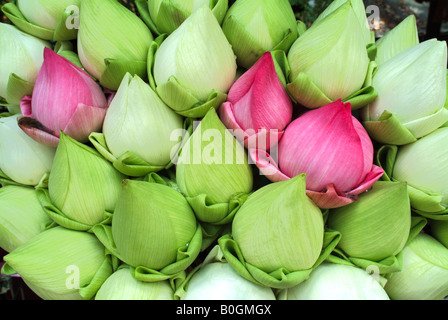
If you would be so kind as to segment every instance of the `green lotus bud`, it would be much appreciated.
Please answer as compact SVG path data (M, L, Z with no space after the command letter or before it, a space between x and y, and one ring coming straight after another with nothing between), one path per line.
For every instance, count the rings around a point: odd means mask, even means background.
M7 177L1 177L5 179L4 184L17 184L33 186L39 185L44 178L50 173L56 150L56 148L44 145L34 140L26 134L19 126L17 120L22 115L17 115L0 118L0 171Z
M445 169L448 150L445 143L448 138L448 127L443 127L414 142L400 147L394 146L385 146L379 149L378 154L378 160L380 164L385 170L385 178L392 180L407 182L410 200L413 211L419 214L434 219L444 218L448 212L448 175Z
M133 180L124 180L121 193L115 209L111 228L103 227L95 232L99 238L103 238L99 231L111 235L106 240L110 241L105 244L118 258L133 268L133 274L136 279L147 282L170 279L185 271L197 257L200 251L202 242L202 234L192 210L185 198L180 192L162 183Z
M371 190L360 195L358 201L343 207L330 210L327 222L330 229L339 231L342 236L337 248L343 251L352 263L364 269L371 265L378 265L381 273L399 271L401 267L396 256L401 252L409 238L411 226L411 208L406 183L402 182L378 181L373 186Z
M439 128L448 121L448 111L445 107L447 92L447 43L436 39L430 39L409 48L391 58L379 66L374 75L372 84L378 93L378 97L362 110L361 116L365 127L372 139L383 144L402 145L409 144Z
M392 273L385 286L385 289L389 296L393 300L441 300L448 295L448 249L435 239L429 235L424 233L419 233L403 250L403 268L401 272Z
M318 108L340 99L352 103L352 109L357 109L373 100L376 96L375 91L364 86L364 82L368 83L370 61L358 18L351 2L347 1L334 11L304 32L293 44L288 54L288 59L291 70L289 78L288 90L294 99L299 103L308 108Z
M366 46L375 42L375 36L374 32L370 30L366 14L366 9L363 0L333 0L328 6L317 18L312 24L315 24L322 20L327 16L336 10L342 5L350 1L351 6L352 6L358 20L363 39Z
M201 7L182 23L182 25L166 38L160 45L154 55L150 55L148 59L151 80L157 88L157 92L167 105L183 116L194 118L202 118L211 107L218 108L227 98L227 93L234 82L237 68L236 59L233 50L211 10L207 7ZM154 46L159 46L155 41Z
M253 186L253 174L244 148L222 123L213 107L205 116L184 146L177 163L176 178L178 186L194 210L199 220L207 223L220 224L229 223Z
M132 77L128 72L122 82L119 89L109 107L103 125L103 133L93 133L90 138L97 149L105 158L111 161L118 170L127 175L137 177L165 169L172 164L171 160L178 148L178 141L172 138L172 133L183 129L183 118L163 103L154 90L138 76Z
M2 209L0 212L0 247L7 252L11 252L15 249L29 240L47 229L51 225L52 221L46 214L42 208L36 194L35 189L26 187L16 186L5 186L0 189L0 206Z
M382 37L376 42L377 52L376 58L375 60L378 66L382 64L391 58L407 49L416 45L419 43L419 39L415 15L410 15Z
M168 300L174 300L174 292L168 281L161 281L150 283L137 280L133 277L128 267L121 267L108 278L99 289L95 297L95 300Z
M38 234L30 240L4 257L5 264L0 272L7 275L19 274L31 290L44 300L71 300L92 299L103 282L112 274L114 266L110 257L105 255L105 248L94 235L84 232L71 230L58 226Z
M36 79L43 63L43 56L44 48L51 48L51 43L22 32L14 26L4 23L0 23L0 46L2 49L0 52L0 104L7 106L10 112L16 114L20 113L20 101L24 96L32 94Z
M232 47L237 57L237 61L238 65L248 69L267 51L279 49L284 50L286 53L298 36L298 29L296 19L289 0L238 0L230 8L223 22L222 28Z
M178 28L190 15L203 6L208 6L214 14L219 24L221 24L228 9L228 0L147 0L137 0L136 3L138 9L141 17L154 33L158 35L165 34L170 34Z
M106 0L99 2L95 0L83 0L80 15L80 24L78 36L78 50L80 61L87 71L97 79L106 89L117 90L123 78L127 72L139 75L142 79L147 79L147 60L149 48L153 38L150 31L141 19L116 0Z
M295 286L307 279L312 270L324 260L333 249L338 239L329 242L325 233L323 216L320 210L306 194L305 179L305 173L288 180L267 185L251 194L235 216L232 225L232 235L223 236L218 241L226 259L239 274L252 281L273 288L287 288Z
M285 299L290 300L390 300L386 292L379 282L371 275L362 269L352 266L324 262L311 273L310 278L297 286L289 289L283 294Z
M2 10L12 23L24 32L42 39L54 41L74 40L77 36L78 30L79 15L81 0L60 0L56 1L48 0L18 0L18 1L5 4L2 8Z
M95 150L71 138L62 132L48 183L48 192L40 189L40 193L45 193L55 208L46 207L52 218L64 227L87 230L94 225L109 219L109 214L113 212L121 189L121 181L126 177L119 172Z

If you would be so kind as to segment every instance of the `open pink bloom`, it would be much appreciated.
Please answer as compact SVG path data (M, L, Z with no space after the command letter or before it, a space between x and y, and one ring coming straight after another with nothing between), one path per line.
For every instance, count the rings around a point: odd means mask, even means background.
M19 125L26 134L41 143L52 146L58 146L60 131L81 142L87 142L90 134L101 129L107 111L108 103L106 96L99 85L84 71L50 49L46 48L44 52L44 61L36 81L32 96L25 96L21 102L21 110L23 117L19 119Z
M369 189L383 174L383 169L373 164L374 149L371 141L367 133L359 121L351 115L351 103L343 103L339 100L321 108L309 111L292 122L287 128L278 146L278 163L265 151L257 149L248 150L253 160L262 173L270 180L274 182L286 180L302 173L306 174L307 195L321 208L326 209L340 207L356 201L359 194Z
M268 149L272 146L277 144L281 137L286 127L292 120L293 108L292 102L285 89L280 81L276 72L272 56L270 52L266 52L255 64L234 83L229 92L227 101L220 107L219 114L222 121L228 129L233 130L234 135L248 147L249 145L254 146L258 144L258 148L264 148Z

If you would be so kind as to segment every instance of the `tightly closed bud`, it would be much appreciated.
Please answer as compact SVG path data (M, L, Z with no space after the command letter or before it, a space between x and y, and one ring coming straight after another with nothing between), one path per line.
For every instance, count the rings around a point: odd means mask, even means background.
M152 34L142 20L116 0L106 0L102 1L92 0L83 0L80 15L80 26L78 36L78 50L80 61L87 71L100 81L103 86L111 90L117 90L123 78L127 72L138 75L143 79L147 78L147 63L148 51L153 38Z
M364 269L371 265L378 265L380 274L398 271L402 268L397 256L403 249L409 238L411 226L411 208L406 183L402 182L378 181L373 186L371 190L360 195L358 201L343 207L330 210L328 216L328 228L341 232L341 238L337 248L343 251L351 262Z
M115 301L120 300L174 300L174 292L168 281L160 281L151 283L147 282L143 282L135 279L132 275L129 268L130 267L121 267L108 278L99 289L95 297L95 300L111 300Z
M277 300L272 289L252 282L244 278L235 271L223 258L219 246L215 246L210 252L202 264L190 273L188 278L183 284L183 292L179 293L181 300Z
M238 79L231 88L226 102L220 107L219 112L221 119L228 129L232 129L234 134L246 147L260 145L268 149L272 146L277 144L283 134L286 127L292 120L293 110L293 106L291 101L277 74L275 67L273 58L271 53L267 52L257 61L255 65Z
M403 249L403 267L402 271L393 273L385 285L385 289L389 296L393 300L441 300L448 295L448 249L428 234L420 233Z
M44 145L34 140L23 132L17 123L19 115L9 116L11 117L0 118L0 169L10 182L25 185L36 186L50 173L56 150L56 148Z
M221 237L218 241L226 259L239 274L251 281L273 288L287 288L292 287L307 279L312 270L324 260L333 249L338 239L333 240L330 245L325 233L323 216L320 210L306 194L305 183L305 175L300 175L286 181L270 184L254 192L247 200L236 214L232 224L232 234Z
M314 24L300 36L292 46L288 54L288 58L291 70L288 87L289 92L297 102L308 108L318 108L340 99L347 102L353 98L352 108L356 109L366 104L376 96L369 93L363 98L358 97L358 94L364 94L363 86L368 74L370 60L367 51L360 24L351 2L346 2L319 22Z
M324 262L312 272L309 279L295 287L289 289L283 294L285 299L290 300L390 300L385 290L376 280L372 275L361 269L354 266L335 264Z
M123 180L122 191L117 202L111 227L103 226L94 231L102 240L102 234L109 233L108 242L104 244L121 260L132 267L133 276L138 280L149 282L170 279L183 273L197 257L200 251L202 243L202 233L191 208L183 195L173 188L161 183L133 180Z
M154 34L160 35L165 34L170 34L176 30L189 16L203 6L208 6L214 14L219 24L221 24L228 9L228 0L137 0L136 5L142 18Z
M394 56L379 66L373 78L373 84L379 96L362 110L362 119L369 134L373 139L383 144L403 145L411 143L441 127L448 119L448 110L444 107L447 95L447 73L446 69L447 53L447 46L445 41L439 41L435 39L431 39L411 47Z
M322 20L327 16L336 10L342 5L346 4L348 2L350 3L353 9L359 23L359 27L358 27L361 31L364 42L367 47L375 42L375 36L374 32L370 30L370 26L369 26L366 13L366 9L363 0L336 0L331 2L328 6L317 18L313 23L315 24Z
M41 233L33 238L4 257L5 264L0 272L7 275L19 274L29 288L44 300L89 300L93 298L101 285L113 272L114 264L110 256L105 255L105 248L94 235L85 232L69 230L58 226Z
M163 41L157 50L152 60L153 79L158 93L167 105L183 116L194 118L202 118L212 106L217 109L227 98L227 93L234 82L237 68L235 56L229 43L211 10L207 7L202 7L195 12L177 29Z
M377 53L375 61L379 66L388 60L392 58L403 51L418 44L419 44L419 37L417 28L416 19L414 15L410 15L382 37L376 42Z
M52 221L46 214L42 208L36 194L35 189L26 187L16 186L5 186L0 189L0 206L2 209L0 212L0 247L7 252L11 252L15 249L29 240L47 229L51 225Z
M51 43L34 37L21 31L12 25L0 23L0 46L2 49L0 52L0 104L8 106L11 113L20 113L20 101L23 97L32 93L34 85L43 62L43 56L44 48L51 48Z
M15 2L9 3L2 6L2 10L12 23L24 32L42 39L54 41L75 40L78 32L79 15L81 0L60 0L56 1L48 0L19 0Z
M448 176L445 168L447 164L448 150L446 146L446 139L448 139L448 127L443 127L430 134L412 143L402 146L384 146L379 149L378 154L378 159L379 165L385 169L385 179L396 181L402 181L407 183L410 200L413 211L423 216L435 219L444 218L448 212Z
M114 210L121 188L121 182L125 176L114 169L112 165L93 149L72 139L63 133L56 153L48 184L48 191L42 188L39 193L47 211L58 224L71 229L88 230L93 226L108 220L110 215Z
M296 19L289 0L238 0L230 7L224 20L222 28L232 47L237 57L237 62L239 66L249 69L265 52L273 50L280 49L287 52L298 36L298 29Z
M321 108L309 111L300 116L287 127L278 146L278 161L274 160L265 150L251 149L250 154L255 163L262 173L270 180L274 182L286 180L305 172L307 180L306 186L308 195L319 207L324 209L341 207L356 200L358 195L367 190L383 175L383 170L377 166L373 164L374 149L367 133L360 123L351 113L350 104L337 101Z
M92 132L100 130L106 114L108 103L105 95L101 87L83 70L50 49L46 48L44 52L44 62L38 77L31 97L26 95L21 102L22 119L18 122L24 132L37 141L52 146L56 147L59 141L60 131L81 142L85 143Z
M229 223L245 198L252 191L253 183L253 174L244 148L222 123L212 107L206 115L183 147L177 164L176 175L177 184L194 210L198 219L206 223L221 224Z
M128 176L143 176L149 173L165 169L172 164L171 160L174 155L178 141L172 138L172 134L183 129L183 118L167 107L152 88L137 76L133 77L128 73L124 78L120 87L109 107L103 124L103 133L93 133L90 138L97 149L106 159L110 160L117 169Z

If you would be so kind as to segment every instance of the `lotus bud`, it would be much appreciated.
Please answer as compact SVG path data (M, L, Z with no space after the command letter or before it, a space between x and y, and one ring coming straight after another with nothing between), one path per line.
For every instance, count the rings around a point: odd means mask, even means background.
M361 269L353 266L347 265L336 264L324 262L312 272L309 279L295 287L289 289L284 294L286 300L390 300L386 292L380 283L372 275Z
M195 212L198 219L202 222L216 224L229 224L235 213L251 191L253 186L253 174L244 148L222 123L216 113L215 109L211 108L183 147L176 167L176 180L180 190L186 197Z
M94 133L90 138L100 153L110 160L118 170L129 176L143 176L149 173L165 169L172 164L171 159L178 143L172 136L174 132L183 130L183 118L166 105L158 96L155 91L138 76L133 77L128 73L123 79L121 86L111 102L104 121L102 133Z
M45 230L51 225L52 221L43 210L37 197L36 192L33 188L12 185L0 188L0 205L2 209L0 212L0 247L7 252L11 252Z
M228 0L147 0L137 0L136 5L141 17L145 22L154 34L160 35L165 34L170 34L176 30L189 16L203 6L208 6L214 14L219 24L221 24L228 9Z
M289 0L238 0L230 7L224 20L222 28L230 43L237 57L237 61L238 65L244 68L249 69L265 52L273 50L280 49L287 52L293 43L298 37L298 29L296 19Z
M0 52L0 103L7 106L10 112L15 114L20 113L20 101L23 97L32 93L34 85L43 62L43 57L44 47L52 48L49 42L34 37L21 31L12 25L0 23L0 46L2 49Z
M81 0L61 0L57 1L45 0L19 0L15 3L8 3L3 6L2 10L5 14L18 28L27 33L42 39L54 41L72 40L76 38Z
M97 224L108 220L109 214L113 213L121 188L121 183L125 176L119 172L95 150L81 143L62 133L60 142L57 149L48 183L48 191L40 190L45 208L53 219L59 224L67 228L86 231Z
M44 62L37 79L33 92L32 97L28 96L24 97L21 102L21 110L24 117L18 122L23 131L37 141L44 144L56 147L59 141L60 131L81 142L85 143L92 132L101 130L108 106L105 94L99 85L84 71L50 49L44 49Z
M99 2L95 0L83 0L80 15L80 24L78 36L78 52L81 63L92 76L99 80L102 86L113 91L117 90L123 78L127 72L139 75L142 79L147 79L147 63L148 51L153 38L151 32L142 20L116 0L107 0Z
M375 36L374 32L370 30L366 13L366 9L363 0L336 0L331 2L323 12L319 14L319 15L313 23L314 24L318 23L330 14L339 8L340 6L349 2L352 7L357 18L359 23L359 27L358 27L361 31L364 42L367 47L375 42Z
M166 38L159 46L154 57L148 59L150 62L152 73L150 73L158 94L167 105L183 116L194 118L202 118L211 107L218 108L227 98L227 93L235 80L237 67L234 53L218 22L209 7L201 7L182 23L182 25Z
M240 275L253 282L272 288L289 288L297 285L307 279L312 270L322 262L334 248L338 241L337 237L328 242L322 212L306 194L305 181L306 177L303 173L287 181L269 184L251 194L236 214L232 223L232 234L221 237L218 241L225 258Z
M327 209L340 207L356 201L358 195L367 190L383 175L384 170L373 164L373 158L374 152L373 145L367 133L358 120L351 113L350 103L343 103L339 100L321 108L309 111L300 116L287 127L278 146L278 160L262 149L251 149L250 154L257 167L270 181L274 182L287 180L305 172L307 181L306 186L308 195L321 209Z
M4 257L5 264L1 270L2 274L9 275L18 274L32 291L44 300L89 300L93 298L101 285L112 273L115 264L109 255L105 255L105 248L94 235L86 232L76 231L57 226L39 234Z
M18 125L18 119L20 115L8 116L0 119L0 170L6 176L6 180L14 184L19 184L32 186L36 186L50 173L56 150L55 148L41 144L37 142L24 133Z
M360 195L358 201L343 207L335 209L329 211L327 223L329 228L341 232L341 239L336 249L341 249L350 262L364 269L372 265L377 265L381 274L400 271L401 265L398 256L409 239L411 227L411 209L406 182L377 181L370 191Z
M385 178L391 180L407 182L408 190L412 207L415 212L426 217L436 218L444 216L448 211L448 187L447 182L448 176L445 169L446 163L445 159L448 157L448 149L445 142L448 137L448 127L443 127L430 134L412 143L402 146L385 146L379 149L378 153L379 165L385 168Z
M256 63L252 68L241 76L234 84L230 90L227 101L219 109L220 118L227 128L231 129L236 137L247 147L251 144L256 145L263 144L268 150L272 145L276 145L280 139L287 125L291 122L293 113L293 106L291 101L276 72L272 54L267 51Z
M183 267L177 271L182 273L193 261L199 252L197 245L201 245L201 234L193 212L182 194L172 188L162 184L141 181L125 180L123 184L123 190L120 195L114 215L112 226L112 234L117 251L124 262L129 265L141 269L146 268L154 270L162 270L177 262L180 252L186 253L185 250L195 250L192 255L183 261ZM200 240L197 244L198 233Z
M102 285L95 296L95 300L115 300L113 301L122 300L174 300L174 292L168 281L146 282L136 280L132 275L129 268L125 266L120 268L109 277Z
M376 42L377 53L375 60L378 66L382 64L391 58L405 50L418 44L419 44L419 37L417 28L416 19L414 15L410 15L401 22L398 25L388 32Z
M392 300L441 300L448 295L448 249L435 239L426 233L419 233L403 250L403 268L401 272L392 273L384 288Z
M223 258L219 246L215 246L206 257L203 263L191 272L183 285L184 287L183 292L179 294L181 300L276 300L275 294L271 288L265 287L250 281L238 274Z
M368 93L364 92L364 84L367 79L370 61L359 20L351 2L347 1L320 21L315 23L296 40L288 53L288 59L291 70L289 77L288 91L298 103L308 108L318 108L340 99L346 102L352 102L352 108L357 109L375 98L374 90L368 90Z
M448 111L444 106L447 94L447 73L446 69L447 53L447 46L445 41L439 41L435 39L431 39L409 48L391 58L379 66L373 78L373 84L378 94L378 98L362 110L362 120L371 138L383 144L403 145L411 143L441 127L448 119Z

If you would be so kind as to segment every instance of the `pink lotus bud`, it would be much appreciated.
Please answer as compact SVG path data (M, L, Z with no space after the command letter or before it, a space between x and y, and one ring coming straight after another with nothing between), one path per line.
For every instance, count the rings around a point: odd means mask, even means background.
M273 182L287 180L304 172L307 176L306 181L307 195L321 208L334 208L343 206L357 200L357 195L369 189L383 174L383 169L373 165L374 148L367 133L361 124L351 113L351 105L338 100L321 108L307 112L292 122L287 128L278 146L278 162L274 161L273 157L263 150L255 149L249 150L255 163L262 173Z
M268 149L272 146L277 144L281 137L286 127L292 120L293 108L291 100L279 79L275 69L274 61L270 52L266 52L256 63L255 65L246 72L234 83L229 92L227 101L220 108L220 118L227 128L233 130L234 135L248 147L256 147L262 149Z
M87 142L90 134L101 129L108 106L106 97L100 86L84 71L50 49L44 49L44 62L37 78L32 97L26 96L21 100L21 110L23 117L18 122L23 131L35 140L46 145L57 146L61 130L78 142Z

